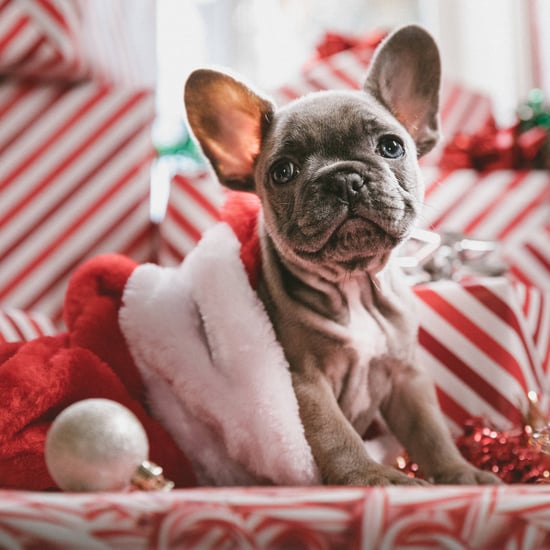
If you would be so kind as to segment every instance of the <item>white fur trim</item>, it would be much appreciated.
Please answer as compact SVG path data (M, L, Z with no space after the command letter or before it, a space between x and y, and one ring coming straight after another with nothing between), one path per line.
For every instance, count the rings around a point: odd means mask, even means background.
M319 482L318 475L311 451L305 438L286 360L263 305L249 284L247 275L239 256L240 244L227 224L218 224L208 231L197 246L177 269L148 264L137 267L128 281L120 314L120 325L145 383L152 412L164 425L191 460L202 483L220 485L243 485L259 483L273 483L281 485L306 485Z

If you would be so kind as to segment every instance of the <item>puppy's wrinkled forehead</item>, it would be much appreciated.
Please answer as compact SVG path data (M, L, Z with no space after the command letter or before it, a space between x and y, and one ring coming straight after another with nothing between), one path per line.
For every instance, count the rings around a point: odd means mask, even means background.
M387 133L397 134L405 139L406 132L396 119L382 106L365 92L340 92L328 91L311 94L299 99L280 109L277 113L270 131L265 138L265 144L278 155L287 153L297 155L310 151L314 151L328 155L340 156L346 152L360 147L369 139L375 140L379 135Z

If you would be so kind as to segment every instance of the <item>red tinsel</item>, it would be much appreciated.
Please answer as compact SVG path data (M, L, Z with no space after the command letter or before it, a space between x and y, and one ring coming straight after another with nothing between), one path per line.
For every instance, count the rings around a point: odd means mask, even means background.
M475 418L466 423L463 435L458 438L457 445L464 457L471 463L481 469L491 471L507 483L531 483L550 482L550 456L533 444L532 431L528 426L507 432L499 432L488 427L481 418Z
M542 152L549 138L549 130L541 126L537 126L522 132L519 123L507 128L498 128L492 120L480 131L471 135L457 133L444 149L440 164L442 168L449 170L462 169L466 168L480 170L513 169L530 169L543 168Z
M536 438L537 434L529 425L509 431L498 431L488 426L482 418L474 418L467 421L463 428L463 433L456 441L457 446L464 458L473 465L483 470L492 472L505 482L510 484L523 483L529 484L536 483L550 483L550 456L537 442ZM416 464L405 458L398 460L398 468L409 476L423 478L422 473Z

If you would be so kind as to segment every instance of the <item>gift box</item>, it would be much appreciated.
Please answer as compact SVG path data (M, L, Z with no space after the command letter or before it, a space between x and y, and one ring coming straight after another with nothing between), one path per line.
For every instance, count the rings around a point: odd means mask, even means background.
M67 280L74 269L85 258L105 251L120 251L144 262L151 256L151 230L148 205L150 164L155 154L149 129L154 116L154 96L151 90L109 86L89 82L74 86L9 81L0 84L0 111L2 118L0 137L3 170L0 176L0 201L3 207L0 222L0 303L25 310L39 310L58 323Z
M144 493L88 495L64 495L0 491L0 541L5 548L18 548L23 540L27 547L129 548L137 550L151 548L281 548L469 548L476 549L513 548L532 549L549 547L548 527L550 520L550 487L499 487L345 488L332 487L314 488L264 488L173 491L169 493Z
M57 333L56 328L50 319L45 315L38 312L31 313L15 309L8 308L4 309L0 309L0 345L9 342L28 341L41 336L52 336Z
M512 282L504 277L479 277L459 282L446 280L415 286L420 324L419 335L419 363L427 369L435 383L441 407L455 436L459 435L467 422L473 418L482 417L488 426L503 430L522 426L529 408L528 393L534 392L541 397L541 407L546 411L548 407L550 364L549 332L550 324L550 292Z
M211 171L198 169L193 172L176 174L171 181L169 199L165 216L159 228L158 253L158 262L162 265L178 265L194 247L206 230L220 220L219 210L225 198L225 192Z
M3 21L0 30L0 74L11 74L36 78L48 74L48 78L67 78L76 80L85 76L87 72L77 35L82 31L81 13L77 2L62 2L54 0L38 0L26 3L8 0L1 3L0 12Z
M421 221L422 226L440 232L455 232L481 239L494 240L499 244L503 258L508 265L510 273L518 280L530 285L550 290L550 172L541 170L495 170L484 172L473 170L456 170L448 171L437 168L424 168L426 190Z
M155 64L154 53L154 1L89 2L57 0L38 0L31 2L8 0L0 4L0 153L2 157L2 173L0 177L0 273L0 303L6 307L43 312L60 327L62 303L67 280L74 268L86 258L102 252L118 251L141 261L151 259L153 229L149 220L149 169L156 152L150 134L155 111L154 85Z
M155 0L121 0L114 2L99 0L92 2L85 0L33 0L27 3L16 0L4 0L0 5L0 76L31 79L41 81L74 82L89 80L100 82L121 83L134 86L152 86L156 80L155 43Z

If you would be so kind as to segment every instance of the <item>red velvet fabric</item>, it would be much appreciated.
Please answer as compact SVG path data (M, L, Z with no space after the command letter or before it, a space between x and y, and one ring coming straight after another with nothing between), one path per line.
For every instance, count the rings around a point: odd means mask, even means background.
M2 413L0 417L0 488L42 490L56 488L45 466L44 447L47 432L56 415L69 405L83 399L100 397L114 400L128 407L141 421L148 435L150 447L150 458L163 467L165 475L180 487L196 485L195 477L190 463L166 431L147 411L142 380L128 350L126 343L118 325L118 315L124 287L136 264L127 257L118 255L104 255L86 262L73 275L66 295L65 315L68 331L55 337L41 337L31 341L0 346L0 394L2 398Z

